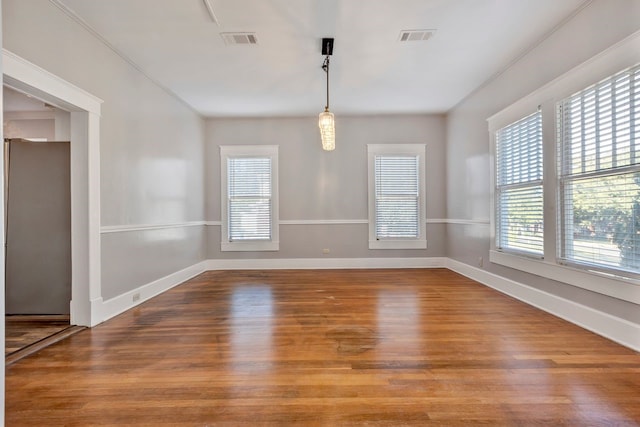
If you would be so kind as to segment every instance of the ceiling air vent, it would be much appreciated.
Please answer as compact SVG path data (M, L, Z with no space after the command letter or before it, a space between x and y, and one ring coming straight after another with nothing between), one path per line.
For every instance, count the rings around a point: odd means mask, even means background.
M431 38L434 34L436 30L430 29L426 30L404 30L400 32L399 42L418 41L425 41Z
M226 45L253 45L257 44L257 39L255 33L242 32L238 33L226 32L220 33Z

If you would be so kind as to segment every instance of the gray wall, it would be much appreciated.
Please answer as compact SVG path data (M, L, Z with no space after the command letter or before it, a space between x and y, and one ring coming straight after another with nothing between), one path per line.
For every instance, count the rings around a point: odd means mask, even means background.
M640 324L640 311L636 305L486 262L489 256L490 234L488 222L490 210L490 171L488 118L516 101L640 29L640 2L636 0L597 0L591 3L495 79L479 89L449 113L447 119L447 217L453 219L486 220L486 224L449 224L446 235L447 253L449 257L477 267L479 256L484 258L484 268L499 275L529 285Z
M368 250L368 224L326 224L332 220L367 220L367 144L419 143L427 145L426 166L427 218L445 218L445 117L440 115L366 116L342 116L336 111L336 151L324 152L321 148L316 117L240 119L209 119L206 123L206 209L208 221L220 221L220 145L279 145L279 205L281 221L318 221L313 224L280 224L280 250L276 252L262 252L244 253L220 251L220 226L207 226L207 257L212 259L229 258L304 258L415 257L444 256L444 224L429 224L427 228L428 250ZM331 249L329 255L322 255L323 248Z
M48 0L5 0L3 4L3 27L5 48L104 100L100 124L101 190L101 226L123 227L136 225L182 223L204 220L203 179L204 121L190 109L156 85ZM169 232L165 229L116 232L102 235L102 296L106 299L140 286L198 262L204 258L204 227L200 226L179 233Z

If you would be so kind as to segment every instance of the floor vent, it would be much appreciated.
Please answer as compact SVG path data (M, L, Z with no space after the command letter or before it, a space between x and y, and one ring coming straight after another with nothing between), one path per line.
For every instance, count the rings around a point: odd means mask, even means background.
M257 44L257 39L255 33L247 33L249 32L241 33L224 32L220 34L225 42L226 45L253 45Z
M400 32L399 42L418 41L425 41L431 38L434 34L436 30L431 29L427 30L404 30Z

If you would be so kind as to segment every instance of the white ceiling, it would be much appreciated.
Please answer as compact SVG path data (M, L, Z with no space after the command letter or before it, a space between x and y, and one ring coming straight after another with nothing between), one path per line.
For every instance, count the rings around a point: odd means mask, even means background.
M321 37L335 37L335 45L330 68L331 111L337 114L424 113L445 112L529 49L584 4L586 0L209 0L218 20L217 24L210 19L202 0L53 0L66 8L151 78L183 100L204 116L273 116L318 114L325 106L325 75L322 70ZM258 45L226 46L220 32L256 32ZM437 29L435 35L426 42L399 42L399 32L408 29Z

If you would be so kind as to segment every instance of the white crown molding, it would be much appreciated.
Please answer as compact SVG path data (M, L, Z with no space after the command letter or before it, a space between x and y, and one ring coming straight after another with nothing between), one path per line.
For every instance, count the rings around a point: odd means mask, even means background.
M555 100L562 99L627 67L635 66L640 60L640 30L639 30L576 66L498 112L486 119L489 125L490 132L494 132L503 126L520 117L522 111L529 111L531 107L539 105L550 99Z
M545 34L533 44L519 54L503 67L493 74L449 109L448 113L453 111L484 89L496 80L542 44L554 34L577 16L593 2L593 0L584 0L584 2L549 31Z
M105 39L105 38L90 25L74 11L66 5L61 0L48 0L54 5L87 31L100 42L122 59L151 82L166 93L178 101L194 113L200 117L203 117L201 113L174 92L153 78L135 62Z

